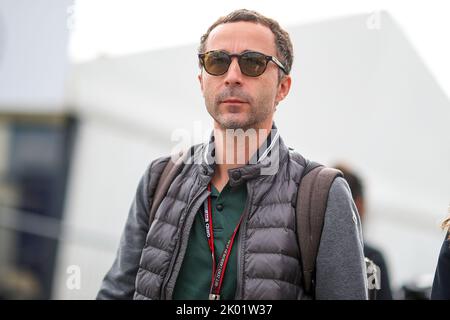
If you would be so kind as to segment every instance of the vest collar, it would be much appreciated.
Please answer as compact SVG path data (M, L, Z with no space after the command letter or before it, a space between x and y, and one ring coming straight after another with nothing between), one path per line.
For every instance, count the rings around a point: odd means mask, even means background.
M257 177L267 175L272 175L277 173L279 165L284 159L288 152L287 148L284 144L281 138L275 123L273 123L272 128L268 136L248 162L243 166L231 169L228 170L229 180L230 186L235 186ZM210 180L214 173L216 163L214 155L215 151L214 136L212 131L209 141L204 143L202 147L202 158L200 171L199 173L203 180Z

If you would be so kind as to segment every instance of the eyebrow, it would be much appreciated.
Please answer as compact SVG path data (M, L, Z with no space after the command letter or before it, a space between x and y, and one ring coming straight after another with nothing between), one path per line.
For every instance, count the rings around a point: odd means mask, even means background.
M265 55L267 55L267 54L257 50L251 49L246 49L238 53L233 53L227 50L221 49L217 49L213 50L208 50L211 51L220 51L225 52L229 54L241 54L249 52L254 52L261 53Z

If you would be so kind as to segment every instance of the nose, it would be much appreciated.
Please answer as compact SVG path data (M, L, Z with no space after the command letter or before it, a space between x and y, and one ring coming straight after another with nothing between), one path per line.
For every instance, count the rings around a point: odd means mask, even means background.
M232 60L228 70L226 74L225 75L225 85L230 86L240 86L242 83L243 74L242 74L239 66L237 57L232 57Z

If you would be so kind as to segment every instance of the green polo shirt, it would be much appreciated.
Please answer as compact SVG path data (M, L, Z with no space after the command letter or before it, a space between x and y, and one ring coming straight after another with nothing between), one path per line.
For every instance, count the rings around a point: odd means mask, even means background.
M184 299L194 299L201 300L208 299L210 289L212 273L212 264L211 253L208 245L203 216L204 210L202 205L196 216L190 233L188 245L181 269L177 279L173 295L173 299L177 300ZM218 263L221 255L236 226L239 222L240 218L245 206L247 195L247 191L245 183L235 187L230 187L228 182L220 193L212 184L211 193L212 215L216 263ZM237 246L238 232L230 254L221 290L221 300L229 300L234 299L236 290L237 272Z

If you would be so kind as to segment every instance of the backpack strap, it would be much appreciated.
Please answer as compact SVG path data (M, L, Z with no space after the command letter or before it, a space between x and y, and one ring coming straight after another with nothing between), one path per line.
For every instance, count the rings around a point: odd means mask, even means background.
M155 190L153 200L149 214L149 231L155 216L156 212L163 199L164 199L170 186L175 178L181 171L184 166L185 160L187 156L189 156L190 152L181 151L177 154L172 156L167 163L160 176ZM191 151L191 149L188 150Z
M316 262L324 221L330 187L336 177L343 176L342 172L336 169L326 167L318 163L306 160L306 165L300 183L298 190L296 211L297 227L297 234L301 257L304 289L306 293L314 297L315 293L315 272Z

